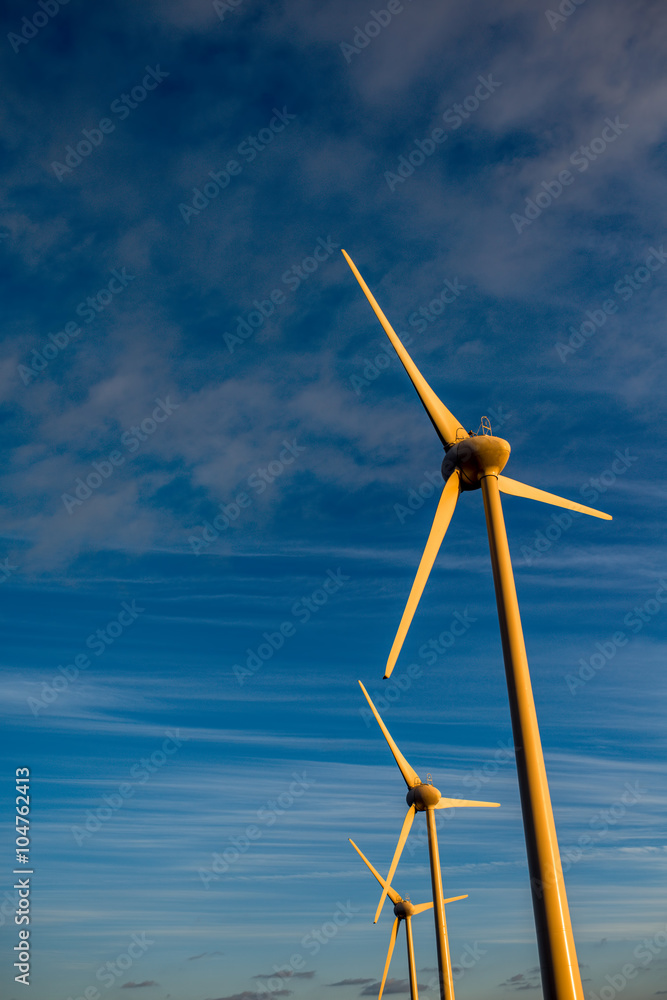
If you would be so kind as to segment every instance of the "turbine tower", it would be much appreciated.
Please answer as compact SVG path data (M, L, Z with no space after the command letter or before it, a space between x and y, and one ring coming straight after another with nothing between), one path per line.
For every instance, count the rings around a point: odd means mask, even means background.
M350 842L377 880L386 890L394 905L395 919L391 933L389 947L378 997L381 1000L393 952L400 922L405 921L410 989L411 1000L418 1000L418 992L411 921L412 917L433 907L432 902L417 905L413 905L409 899L403 899L393 888L389 886L367 859L357 845L350 838ZM443 900L445 904L462 899L467 898L467 894Z
M344 256L397 353L420 398L446 453L441 469L445 483L422 559L386 665L385 678L391 673L461 492L482 488L508 691L543 988L544 1000L584 1000L538 726L502 507L500 492L525 497L610 520L610 515L500 475L510 455L509 442L486 433L479 435L466 431L426 382L380 308L349 255L343 250Z
M386 880L375 917L377 922L386 897L390 892L391 882L417 811L426 812L430 867L433 898L439 977L441 1000L454 1000L453 979L446 924L444 897L435 816L435 809L455 807L497 807L500 803L494 803L443 797L430 781L425 784L400 751L387 729L363 684L359 681L360 686L389 746L408 788L406 799L409 807L402 827L397 846Z

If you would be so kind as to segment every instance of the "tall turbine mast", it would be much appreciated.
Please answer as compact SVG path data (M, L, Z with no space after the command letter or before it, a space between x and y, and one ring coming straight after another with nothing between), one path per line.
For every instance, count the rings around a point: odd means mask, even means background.
M543 755L500 496L500 492L536 500L610 520L607 514L500 475L510 455L509 442L491 435L471 435L438 398L414 364L347 252L342 252L402 362L446 451L441 471L445 483L422 559L387 663L385 678L391 674L437 553L444 538L460 492L482 488L508 691L543 989L544 1000L584 1000Z
M440 791L429 782L423 783L418 774L407 761L392 738L363 684L359 681L360 686L389 746L408 788L406 800L409 807L401 831L398 843L386 880L380 880L384 886L375 918L377 922L386 897L391 894L391 882L417 811L426 813L430 866L433 900L441 1000L455 1000L452 970L445 915L445 904L450 901L444 899L435 814L436 809L456 807L498 807L498 803L448 798L441 795Z

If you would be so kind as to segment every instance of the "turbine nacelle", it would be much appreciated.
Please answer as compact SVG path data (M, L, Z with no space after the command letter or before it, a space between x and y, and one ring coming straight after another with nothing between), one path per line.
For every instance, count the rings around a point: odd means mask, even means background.
M406 796L406 801L409 806L414 806L416 811L424 811L429 808L435 808L442 798L440 791L434 785L421 783L410 789Z
M457 469L460 474L460 491L467 491L481 488L481 478L487 475L498 476L508 461L511 449L507 440L491 435L474 435L459 441L448 450L443 461L441 471L445 483Z
M399 921L415 915L416 907L412 904L410 900L405 899L395 903L394 906L394 914Z

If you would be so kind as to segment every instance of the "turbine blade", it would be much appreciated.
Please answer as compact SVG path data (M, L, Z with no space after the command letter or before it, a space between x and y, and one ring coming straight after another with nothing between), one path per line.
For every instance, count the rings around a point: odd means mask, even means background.
M443 797L442 797L435 807L437 809L456 807L499 807L501 803L493 802L487 802L472 800L467 800Z
M396 918L393 925L390 940L388 952L379 993L378 1000L381 1000L395 944L400 919Z
M428 902L414 907L413 914L411 915L416 915L429 909L433 907L433 902ZM449 902L449 900L445 900L445 902Z
M413 916L425 911L433 907L433 902L429 902L414 907L413 912ZM463 899L468 898L468 894L459 896L455 897L451 897L443 900L443 903L446 904Z
M386 884L382 894L380 900L373 923L377 923L394 874L404 846L412 825L416 811L415 807L413 804L408 810L402 827L397 846L390 868L386 878Z
M348 838L350 842L382 887L387 889L387 893L394 904L398 903L403 901L401 896L391 887L389 887L385 881L371 864L358 847L350 838Z
M457 440L469 436L467 431L444 405L423 377L395 332L347 252L342 250L346 260L392 344L415 388L428 415L445 448L451 447Z
M391 675L438 552L450 523L459 496L460 474L456 468L446 482L441 495L427 542L399 627L390 652L384 675L385 680Z
M416 772L403 756L390 734L375 707L362 682L359 681L360 686L375 717L378 722L393 755L408 787L411 788L421 784L421 780Z
M498 481L499 489L506 494L528 498L564 508L578 511L601 519L612 520L612 516L595 509L530 486L519 482L503 475L498 475Z

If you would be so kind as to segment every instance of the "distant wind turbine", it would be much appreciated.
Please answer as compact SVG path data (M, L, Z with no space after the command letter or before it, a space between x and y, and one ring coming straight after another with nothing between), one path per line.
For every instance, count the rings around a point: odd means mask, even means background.
M394 905L395 920L391 932L389 947L378 997L381 1000L394 948L400 922L405 921L409 976L411 1000L418 1000L418 992L411 921L412 917L433 907L433 901L415 906L409 899L403 899L393 888L389 886L367 859L356 844L350 838L350 842L377 880L386 890ZM467 894L443 900L445 904L462 899L467 898Z
M390 892L391 883L417 811L426 812L429 855L434 908L437 952L441 994L442 1000L454 1000L453 978L446 925L444 896L434 810L455 807L498 807L499 803L458 799L443 797L438 789L430 782L424 783L400 751L381 718L363 684L359 681L360 686L389 746L408 788L406 799L409 808L403 824L394 856L386 878L374 922L377 922L386 897Z
M442 474L445 483L422 559L386 665L385 678L390 676L461 492L482 488L507 682L539 953L544 1000L584 1000L543 755L501 502L500 492L528 498L610 520L610 515L500 475L510 455L510 443L489 433L488 425L480 435L466 430L441 401L419 371L387 319L346 250L342 252L410 378L444 448Z

